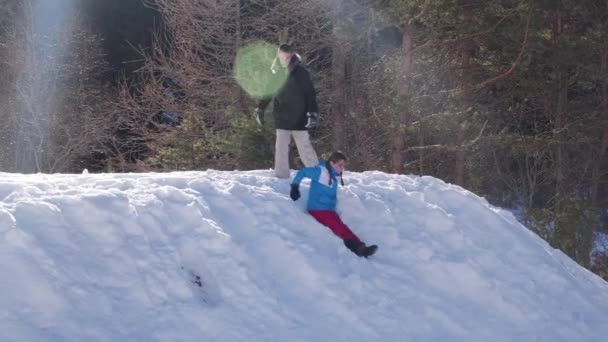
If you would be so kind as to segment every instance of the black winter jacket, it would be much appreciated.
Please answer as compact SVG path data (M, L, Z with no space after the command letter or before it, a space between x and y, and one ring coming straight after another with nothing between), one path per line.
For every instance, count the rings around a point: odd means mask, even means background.
M288 77L281 89L271 98L262 99L258 104L258 108L263 112L271 101L273 101L273 113L276 129L293 130L306 130L305 126L307 122L307 112L313 112L318 113L318 106L316 100L316 96L310 75L307 69L302 65L298 56L294 54L288 67Z

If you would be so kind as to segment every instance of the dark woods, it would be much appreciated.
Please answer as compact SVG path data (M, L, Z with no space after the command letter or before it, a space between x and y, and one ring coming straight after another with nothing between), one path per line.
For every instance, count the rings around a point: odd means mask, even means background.
M249 0L231 1L177 0L83 1L70 18L73 29L47 34L46 41L62 41L67 48L60 54L64 63L43 59L34 47L37 40L25 30L31 17L20 1L2 0L0 6L1 111L0 144L0 170L12 172L79 172L84 168L109 172L271 168L273 153L273 129L269 123L259 131L251 114L255 102L233 79L233 63L239 49L256 40L294 44L314 78L320 106L321 126L311 133L318 151L343 150L350 158L350 170L371 170L433 176L460 185L503 207L514 208L528 227L582 264L599 272L607 264L603 255L593 255L596 233L606 229L608 150L608 4L602 0L519 1L423 0ZM44 83L51 75L56 78L53 87ZM33 55L34 64L24 63Z

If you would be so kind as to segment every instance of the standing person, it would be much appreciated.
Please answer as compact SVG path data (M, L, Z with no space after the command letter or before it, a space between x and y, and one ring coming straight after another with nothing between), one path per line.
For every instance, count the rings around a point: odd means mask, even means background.
M261 126L264 122L264 112L269 103L273 101L273 113L276 131L275 160L275 175L279 178L289 178L289 146L292 136L295 141L301 160L306 167L311 167L318 164L318 157L310 141L309 134L307 130L318 126L319 117L315 91L308 71L302 64L299 56L290 45L284 44L279 47L277 58L287 74L287 78L284 85L273 97L261 100L255 110L256 122Z
M363 257L368 257L375 253L377 246L375 245L368 246L357 237L341 219L336 211L337 199L338 175L343 186L342 175L346 161L345 155L340 152L333 152L327 162L321 161L316 167L303 168L298 171L292 182L290 196L295 201L300 198L299 184L305 178L311 179L310 191L307 206L307 210L317 221L326 226L336 235L343 239L345 246L358 256Z

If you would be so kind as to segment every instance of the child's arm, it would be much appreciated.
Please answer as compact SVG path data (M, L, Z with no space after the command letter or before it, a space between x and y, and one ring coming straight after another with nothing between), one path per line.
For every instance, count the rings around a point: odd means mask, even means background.
M315 167L302 168L298 171L291 184L293 186L299 186L299 185L304 178L314 179L318 179L319 178L321 169L317 166L313 166Z
M300 197L299 185L304 178L317 179L320 177L321 168L317 167L311 167L307 168L302 168L298 171L291 184L290 196L292 200L297 201Z

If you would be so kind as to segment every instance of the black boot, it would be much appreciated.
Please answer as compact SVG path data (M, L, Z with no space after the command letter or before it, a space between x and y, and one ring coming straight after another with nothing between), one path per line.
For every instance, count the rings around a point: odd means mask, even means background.
M374 254L378 248L377 245L372 245L368 246L365 246L360 250L358 255L366 258Z
M353 240L344 240L344 245L350 250L357 255L360 255L356 252L363 247L365 247L365 244L362 242L357 241Z
M366 257L370 256L374 254L377 248L377 246L376 245L366 246L365 243L359 241L349 240L344 240L344 242L345 246L355 254L360 257Z

